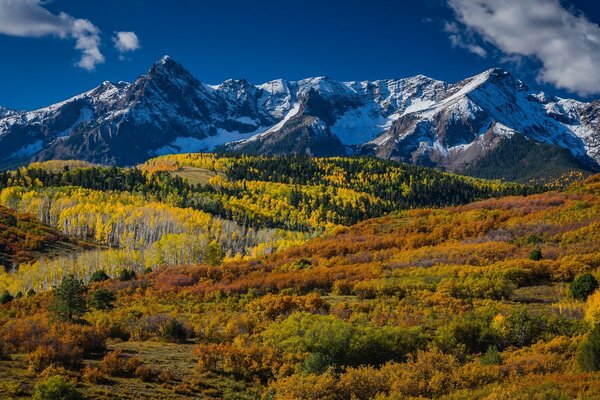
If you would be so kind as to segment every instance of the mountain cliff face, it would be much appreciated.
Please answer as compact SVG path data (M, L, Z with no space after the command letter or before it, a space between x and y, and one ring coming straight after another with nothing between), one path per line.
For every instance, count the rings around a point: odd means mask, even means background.
M501 69L492 69L454 84L438 81L421 75L405 79L356 82L340 82L324 77L293 81L276 80L255 86L244 80L229 80L217 85L208 85L199 81L170 57L163 57L145 74L132 83L104 83L90 91L40 110L21 112L0 108L0 165L18 165L34 160L59 159L80 159L104 164L132 165L161 154L218 150L262 154L305 154L319 156L359 154L441 167L453 171L462 171L496 148L503 141L518 135L534 143L543 143L568 149L579 162L589 168L597 168L600 163L600 101L588 103L555 97L531 90L513 75Z

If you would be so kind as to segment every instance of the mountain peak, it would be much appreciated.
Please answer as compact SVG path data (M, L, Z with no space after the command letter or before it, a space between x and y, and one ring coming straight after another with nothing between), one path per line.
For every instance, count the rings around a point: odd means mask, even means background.
M169 81L173 82L177 81L184 82L194 86L199 83L195 77L179 63L169 56L165 55L152 65L145 79L154 80Z
M180 64L171 57L166 54L153 64L150 70L150 74L158 72L169 72L180 73L184 72L188 74L190 73Z
M168 55L164 55L154 64L164 64L169 62L174 61L172 57Z
M510 72L500 67L494 67L484 71L483 75L484 74L486 74L489 76L506 76L510 75Z

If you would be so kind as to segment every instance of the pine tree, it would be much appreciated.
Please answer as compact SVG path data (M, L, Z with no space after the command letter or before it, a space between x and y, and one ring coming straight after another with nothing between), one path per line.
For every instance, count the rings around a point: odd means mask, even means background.
M598 282L594 276L588 273L586 273L579 276L571 283L570 287L570 291L571 295L574 299L581 300L586 300L588 296L592 294L599 286Z
M582 370L588 372L600 370L600 324L596 324L580 347L579 353L577 359L578 363Z
M77 320L86 312L85 299L84 297L85 287L81 281L71 274L66 276L58 287L55 287L52 294L52 300L49 309L54 320L65 322L71 322Z

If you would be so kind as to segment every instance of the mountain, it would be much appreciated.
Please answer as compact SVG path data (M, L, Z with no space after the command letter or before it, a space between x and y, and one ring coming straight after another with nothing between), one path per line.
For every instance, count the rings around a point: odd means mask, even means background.
M419 75L411 78L356 82L338 82L325 76L297 81L276 80L256 86L244 80L228 80L218 85L208 85L199 81L172 58L165 56L134 82L104 83L90 91L42 109L22 112L0 109L0 165L8 166L49 159L79 159L97 163L120 165L134 165L157 155L216 150L270 155L295 153L319 156L348 155L367 155L460 171L471 168L502 144L520 136L533 146L539 143L568 150L574 161L584 169L597 169L600 163L600 100L589 103L555 97L529 89L526 84L502 69L491 69L473 77L451 84Z

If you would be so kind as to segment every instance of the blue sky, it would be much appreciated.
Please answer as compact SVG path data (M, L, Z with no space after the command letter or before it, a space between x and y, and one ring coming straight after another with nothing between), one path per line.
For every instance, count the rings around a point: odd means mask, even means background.
M219 1L175 0L0 0L0 47L3 56L0 65L0 105L20 109L30 109L44 106L89 89L104 81L132 80L146 72L152 63L165 54L172 56L204 83L217 83L229 78L243 78L258 84L276 78L292 79L325 75L340 80L398 78L421 74L448 81L456 81L495 66L501 66L513 71L529 83L554 94L583 98L600 97L600 73L595 70L600 61L600 8L596 1L522 0L387 0ZM118 32L123 32L119 50L114 44Z

